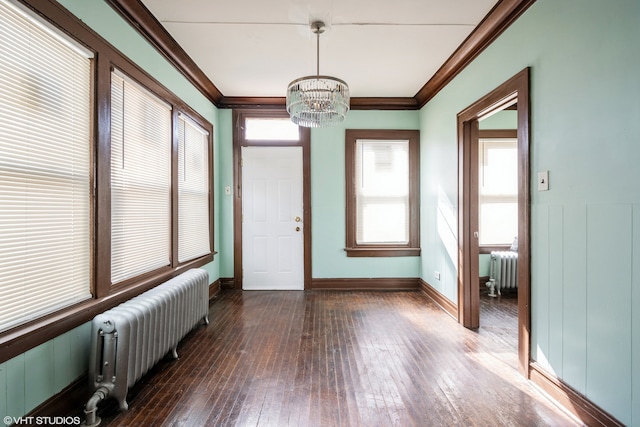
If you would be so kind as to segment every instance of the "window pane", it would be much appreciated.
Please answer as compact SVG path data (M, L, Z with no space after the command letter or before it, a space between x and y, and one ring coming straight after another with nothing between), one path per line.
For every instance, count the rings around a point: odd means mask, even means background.
M356 140L356 166L355 170L356 200L356 243L382 243L407 244L409 237L409 176L408 141L376 140Z
M91 59L85 51L61 34L9 3L0 0L0 139L0 302L0 331L17 325L91 297L91 216L90 185L91 141Z
M178 149L178 188L179 192L178 201L178 261L183 262L210 253L209 224L209 176L208 163L209 155L208 132L182 115L179 120Z
M359 234L357 243L395 243L404 244L408 242L407 211L407 206L404 200L394 203L391 201L381 203L371 202L363 202L362 216L359 220Z
M170 264L171 176L171 111L169 106L135 83L114 72L112 78L111 201L111 225L112 231L111 276L112 284Z
M512 139L506 139L502 140L480 140L480 194L489 195L517 195L517 142Z
M510 138L500 139L481 139L479 147L479 245L494 245L511 244L517 234L518 219L517 202L518 173L517 168L517 140Z
M517 235L518 217L517 203L486 203L481 204L479 213L481 226L481 232L479 236L479 245L488 245L511 244Z
M296 141L300 139L299 127L288 118L247 118L245 121L245 139L250 140L269 140Z

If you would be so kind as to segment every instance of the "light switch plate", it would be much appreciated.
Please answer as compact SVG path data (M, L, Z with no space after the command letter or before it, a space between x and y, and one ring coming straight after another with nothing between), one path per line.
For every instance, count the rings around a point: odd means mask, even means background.
M538 191L548 191L549 189L549 171L540 171L542 172L538 172Z

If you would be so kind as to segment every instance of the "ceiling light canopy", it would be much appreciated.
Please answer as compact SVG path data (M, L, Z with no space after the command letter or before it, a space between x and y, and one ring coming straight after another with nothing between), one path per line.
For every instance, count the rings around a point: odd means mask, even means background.
M293 123L305 127L326 127L338 124L344 120L349 109L350 97L348 85L344 81L334 77L319 75L319 41L320 35L325 29L324 23L320 21L311 23L311 31L317 35L317 68L315 76L305 76L292 81L288 86L286 97L286 107Z

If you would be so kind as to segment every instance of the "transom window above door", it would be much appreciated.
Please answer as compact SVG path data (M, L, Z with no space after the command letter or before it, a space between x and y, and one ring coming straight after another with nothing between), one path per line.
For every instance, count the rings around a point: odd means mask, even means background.
M253 117L247 117L244 122L244 136L246 140L279 141L296 141L300 140L300 132L299 127L288 118L275 118Z

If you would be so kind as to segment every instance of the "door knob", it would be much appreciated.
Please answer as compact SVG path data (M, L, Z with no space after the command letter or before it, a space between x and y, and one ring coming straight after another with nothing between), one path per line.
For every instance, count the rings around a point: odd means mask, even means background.
M300 222L301 220L302 219L298 216L295 217L295 222Z
M297 232L301 231L300 230L300 227L296 227L295 230Z

